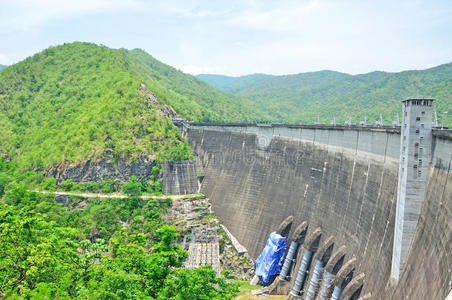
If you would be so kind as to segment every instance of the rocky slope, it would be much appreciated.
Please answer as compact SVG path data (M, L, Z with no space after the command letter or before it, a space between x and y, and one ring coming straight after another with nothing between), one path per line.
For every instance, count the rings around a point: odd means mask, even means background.
M187 267L197 267L213 261L219 260L219 266L215 266L219 272L226 270L230 271L230 275L236 278L243 279L251 279L254 274L253 265L252 261L247 253L239 253L225 232L221 227L219 221L212 213L209 201L204 195L199 197L182 199L180 198L173 200L167 216L167 220L174 222L181 234L180 242L185 249L189 250L190 254ZM210 258L210 254L203 253L203 249L209 249L204 245L208 244L215 245L216 242L218 246L218 253L213 255L216 257ZM201 249L193 247L200 243L204 244Z

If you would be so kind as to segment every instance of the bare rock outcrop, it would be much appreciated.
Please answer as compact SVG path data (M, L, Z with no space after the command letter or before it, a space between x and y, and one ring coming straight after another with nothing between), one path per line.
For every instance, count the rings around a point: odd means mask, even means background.
M46 172L46 177L55 177L58 183L67 179L71 179L75 182L80 182L84 183L89 182L98 182L107 179L114 179L124 183L133 175L139 179L148 177L156 163L155 161L144 157L141 157L132 162L122 159L115 161L108 158L102 158L94 161L90 160L84 163L78 164L70 164L62 163L56 166L49 168Z

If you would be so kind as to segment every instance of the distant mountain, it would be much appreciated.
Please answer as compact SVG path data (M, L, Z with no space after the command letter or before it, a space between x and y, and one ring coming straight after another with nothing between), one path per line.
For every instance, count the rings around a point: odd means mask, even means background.
M88 43L75 42L47 49L0 72L0 156L14 160L20 167L42 169L61 163L77 163L99 158L107 155L114 159L123 158L132 160L143 155L160 161L168 159L176 160L190 157L190 152L181 134L168 118L177 116L197 121L250 121L262 119L255 109L232 96L226 95L193 76L181 72L172 67L160 62L142 50L113 49Z
M0 63L0 71L1 71L8 66L4 65L1 65Z
M213 86L222 91L225 91L229 93L233 93L247 87L252 85L260 81L270 78L274 78L275 76L263 74L255 74L238 77L233 77L222 75L202 74L195 76Z
M395 118L395 114L400 111L400 101L409 97L431 97L436 99L434 107L438 112L438 119L445 118L447 124L452 124L452 62L425 70L407 71L397 73L375 72L357 75L353 75L331 71L324 71L278 76L259 74L237 77L203 74L196 76L218 89L242 99L250 100L266 113L270 114L272 120L282 122L296 123L301 122L312 123L319 117L321 122L328 123L334 117L337 122L344 122L351 116L352 122L357 123L366 116L369 122L375 122L382 113L385 123L390 124Z

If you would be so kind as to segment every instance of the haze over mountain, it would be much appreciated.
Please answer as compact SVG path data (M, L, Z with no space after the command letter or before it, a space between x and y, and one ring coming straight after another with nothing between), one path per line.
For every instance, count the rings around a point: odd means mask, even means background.
M1 71L8 66L4 65L1 65L0 63L0 71Z
M168 118L177 116L200 121L241 121L262 118L243 101L239 102L190 75L185 74L158 61L142 50L113 49L88 43L77 42L49 48L0 72L0 156L12 158L19 166L43 169L59 163L82 162L108 155L114 158L134 159L141 155L160 160L168 159L175 160L187 158L191 154L179 131Z
M335 117L337 122L345 122L350 116L353 123L358 123L366 116L369 123L374 123L382 113L385 124L391 124L400 109L400 101L409 97L424 97L436 99L434 107L438 112L439 121L444 117L446 123L452 124L452 62L429 69L390 73L377 71L365 74L353 75L331 71L322 71L279 76L256 74L238 77L204 74L196 76L220 90L243 99L250 100L265 112L270 115L272 120L280 122L295 123L301 122L312 123L319 117L321 122L328 123Z

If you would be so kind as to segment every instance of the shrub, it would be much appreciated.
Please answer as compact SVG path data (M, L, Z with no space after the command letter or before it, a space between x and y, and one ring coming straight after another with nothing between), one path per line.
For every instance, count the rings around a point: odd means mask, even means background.
M60 188L65 191L71 191L74 185L74 183L72 179L67 179L65 180L60 183Z
M122 191L127 195L131 197L138 197L142 195L142 186L140 180L139 182L136 176L132 176L127 183L122 186Z
M56 179L52 177L49 177L45 179L44 180L41 184L41 186L40 186L42 190L53 191L55 190L56 186Z

